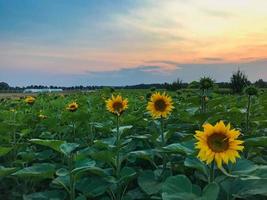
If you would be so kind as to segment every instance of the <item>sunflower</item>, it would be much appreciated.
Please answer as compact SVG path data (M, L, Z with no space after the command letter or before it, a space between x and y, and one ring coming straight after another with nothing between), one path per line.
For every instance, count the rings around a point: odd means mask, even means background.
M77 103L75 102L73 102L69 104L68 105L66 109L72 112L76 111L78 108L79 107Z
M231 129L230 123L226 126L222 120L214 126L208 123L203 125L204 131L196 131L195 137L198 141L196 144L195 149L199 149L198 158L203 161L205 161L209 165L214 159L219 169L222 167L222 163L228 164L229 161L236 163L236 158L241 158L238 151L242 151L245 147L240 144L243 144L243 141L237 139L240 134L239 130Z
M24 101L28 104L31 105L33 105L35 101L35 98L31 96L27 96L29 97L26 97Z
M117 115L120 116L123 112L124 111L128 108L128 101L127 99L123 99L122 96L118 95L116 97L112 95L112 97L110 99L106 100L106 107L108 111Z
M39 119L43 119L41 120L46 119L47 119L47 116L42 114L40 114L38 115Z
M150 113L153 118L157 118L162 117L166 118L170 113L173 109L174 108L173 105L172 98L164 93L162 94L159 93L159 92L155 92L150 98L150 102L148 102L147 109Z

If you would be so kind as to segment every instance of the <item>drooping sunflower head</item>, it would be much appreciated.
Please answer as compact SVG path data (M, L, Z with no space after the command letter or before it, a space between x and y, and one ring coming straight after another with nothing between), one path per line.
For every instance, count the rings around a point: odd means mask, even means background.
M173 106L172 98L164 93L162 94L158 93L160 92L155 92L150 98L150 101L148 102L147 109L150 113L153 118L157 118L161 117L165 118L170 114L174 107Z
M128 101L127 99L123 99L122 96L119 95L115 96L112 95L112 97L110 99L106 100L106 107L108 111L119 116L128 108Z
M221 168L223 163L228 164L229 160L233 163L236 163L236 158L240 158L239 151L244 150L243 141L237 139L240 134L239 130L231 129L230 124L226 126L222 120L214 126L208 123L203 125L204 131L196 131L195 138L198 140L196 144L195 148L199 150L198 154L198 158L208 164L210 164L214 159L219 169Z
M78 108L79 107L77 103L75 102L71 102L73 103L68 104L66 109L70 111L71 112L75 112Z
M26 97L24 101L28 104L31 105L33 105L35 101L35 98L31 96L27 96L29 97Z

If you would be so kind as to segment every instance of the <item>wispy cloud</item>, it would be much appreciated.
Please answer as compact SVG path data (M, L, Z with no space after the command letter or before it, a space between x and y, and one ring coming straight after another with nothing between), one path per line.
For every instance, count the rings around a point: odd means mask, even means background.
M88 1L78 0L74 2L68 1L63 4L52 0L40 1L28 1L15 0L11 1L0 1L0 78L20 85L26 83L20 78L25 76L34 82L40 81L53 83L64 80L69 84L109 83L119 85L143 82L151 82L166 81L182 77L185 81L196 78L204 73L213 75L225 81L238 64L248 72L252 79L259 77L265 78L266 71L265 61L260 62L259 59L267 57L267 23L266 0L249 1L241 0L226 0L222 1L204 0L181 0L159 1L152 0L136 1L127 0L123 1L115 1L103 0L100 5L99 0L92 0ZM16 72L16 76L12 75L11 71ZM49 75L55 79L51 79Z
M201 59L204 59L202 60L211 61L224 61L224 58L216 57L205 57Z
M199 10L203 11L202 12L210 16L214 17L218 17L224 19L226 19L235 17L236 16L232 13L225 11L221 10L219 10L209 9L203 8Z

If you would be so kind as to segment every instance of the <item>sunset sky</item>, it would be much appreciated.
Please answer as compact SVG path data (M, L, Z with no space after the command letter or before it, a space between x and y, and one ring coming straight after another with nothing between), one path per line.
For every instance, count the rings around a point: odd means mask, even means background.
M246 73L252 82L260 78L267 80L267 0L225 0L221 1L205 0L74 0L0 0L0 82L4 81L13 86L22 86L36 84L65 86L80 85L129 85L143 83L170 82L178 78L186 82L199 79L202 75L209 76L218 81L229 81L231 74L239 68Z

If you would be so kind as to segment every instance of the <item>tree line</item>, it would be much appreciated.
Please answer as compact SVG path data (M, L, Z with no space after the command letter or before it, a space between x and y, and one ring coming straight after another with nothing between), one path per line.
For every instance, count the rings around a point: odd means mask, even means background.
M249 82L247 75L243 72L239 70L235 72L234 72L231 77L229 82L218 82L214 85L219 88L231 89L234 93L238 93L242 92L245 87L249 85L253 85L259 88L267 88L267 82L262 79L257 80L253 84L250 80ZM170 83L165 82L165 83L146 84L130 85L113 87L111 88L118 89L149 89L153 88L160 89L166 89L171 91L175 91L181 89L189 88L191 89L195 89L200 87L200 82L201 78L199 81L193 81L190 83L183 82L182 80L178 78L178 79ZM26 89L49 89L47 88L53 89L74 90L90 90L101 89L109 86L81 86L83 85L78 86L66 87L50 86L36 85L32 85L25 87L12 87L8 85L8 84L4 82L0 82L0 91L19 91L17 92L23 91ZM215 82L215 80L212 81Z

